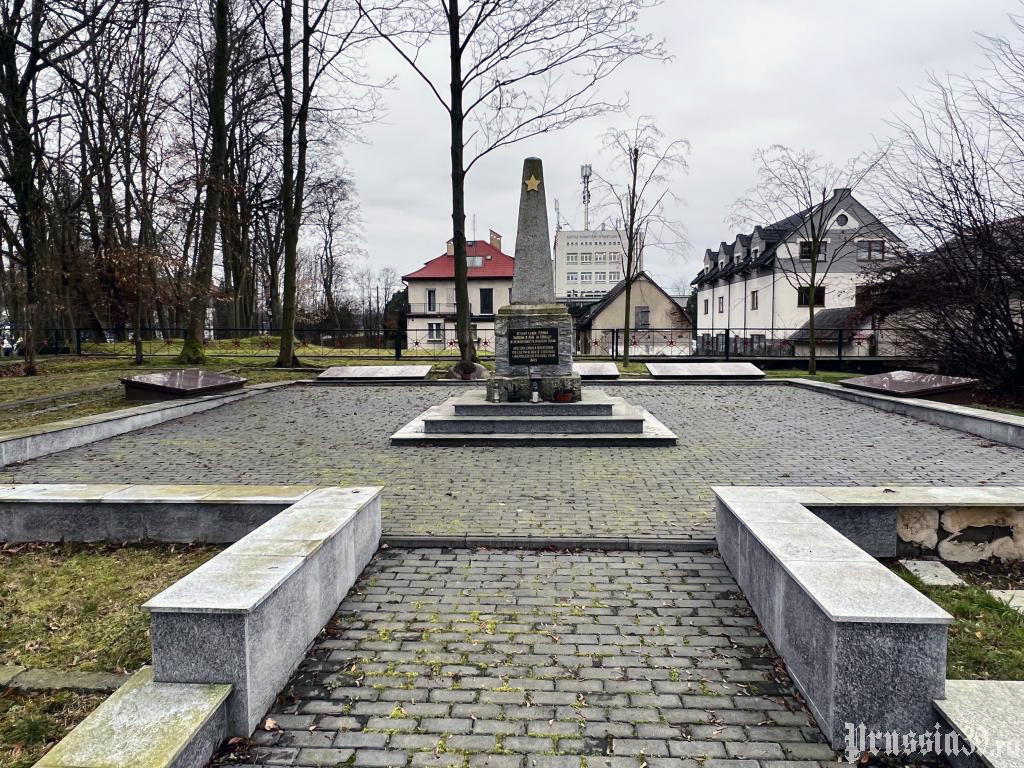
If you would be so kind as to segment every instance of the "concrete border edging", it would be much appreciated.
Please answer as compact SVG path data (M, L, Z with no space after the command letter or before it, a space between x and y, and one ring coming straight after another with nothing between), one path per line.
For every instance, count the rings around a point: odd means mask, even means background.
M848 389L835 384L795 378L782 380L790 385L824 393L849 401L917 419L924 422L973 435L1014 447L1024 448L1024 417L934 401L911 398L902 398Z
M90 416L54 422L40 426L0 432L0 466L6 466L77 447L207 410L235 401L249 398L292 383L288 381L254 385L240 392L142 405Z
M944 697L948 625L953 617L806 508L838 504L826 494L859 489L759 488L715 487L718 549L833 748L842 749L847 735L846 723L864 724L871 731L925 732L934 720L933 701ZM881 495L885 489L865 489L871 492Z
M144 604L150 616L154 674L156 682L229 683L234 688L228 704L228 736L249 737L306 653L306 649L324 627L377 549L381 528L380 487L359 488L326 488L310 493Z
M12 528L35 534L47 529L49 540L72 540L84 532L89 540L125 540L119 535L150 515L160 516L159 528L173 541L187 540L216 510L232 509L240 513L212 539L236 542L143 605L150 615L153 664L132 677L53 749L39 765L51 768L79 768L83 765L184 767L203 766L226 736L249 737L378 548L381 534L381 487L235 486L40 485L0 486L0 511L14 509ZM30 671L0 668L12 680ZM95 512L75 515L75 505ZM100 523L101 536L88 529ZM32 520L32 509L43 513ZM0 534L5 521L0 513Z

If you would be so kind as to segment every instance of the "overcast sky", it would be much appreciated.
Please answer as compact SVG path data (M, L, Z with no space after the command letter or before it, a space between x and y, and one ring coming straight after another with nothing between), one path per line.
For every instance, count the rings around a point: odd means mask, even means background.
M672 62L631 62L600 86L609 99L629 92L630 113L579 123L564 131L499 150L474 167L467 182L467 235L484 239L491 227L503 235L503 251L513 254L522 158L535 155L544 160L550 223L554 227L553 200L559 199L563 219L576 228L583 227L579 165L590 162L597 171L608 163L599 150L599 136L609 125L627 127L640 115L652 115L668 137L690 140L689 172L680 175L673 189L683 201L673 215L684 223L691 247L679 258L649 251L646 268L667 287L690 282L706 249L735 235L725 221L735 200L756 181L751 157L755 149L777 143L812 149L839 163L873 147L887 133L885 118L904 109L904 93L918 93L930 72L981 72L986 63L978 45L978 33L1010 34L1009 13L1024 10L1017 0L860 0L856 3L815 0L669 0L642 19L642 27L665 37ZM391 265L404 275L441 253L451 235L448 118L424 86L383 48L372 53L368 62L374 75L397 75L394 88L385 94L387 117L366 130L367 144L347 147L346 156L359 190L368 263L377 268Z

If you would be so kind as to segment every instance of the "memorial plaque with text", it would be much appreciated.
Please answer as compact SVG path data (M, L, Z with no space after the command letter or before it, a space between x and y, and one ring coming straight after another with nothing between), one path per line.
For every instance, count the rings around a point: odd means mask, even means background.
M559 364L558 347L558 328L522 328L520 329L510 329L508 335L510 365L555 365Z

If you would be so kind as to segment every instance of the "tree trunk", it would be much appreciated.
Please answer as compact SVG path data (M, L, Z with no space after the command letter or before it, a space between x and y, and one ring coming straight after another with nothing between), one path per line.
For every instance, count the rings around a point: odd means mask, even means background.
M292 17L291 0L282 0L282 26L283 134L282 152L283 156L283 175L281 196L284 219L284 270L279 354L275 364L276 367L296 367L297 361L294 351L294 333L296 306L296 276L298 225L301 214L296 203L295 185L293 108L294 90L291 59L292 53L292 42L291 27Z
M630 348L629 338L630 330L630 315L631 297L632 279L627 275L624 293L625 305L623 327L623 363L624 367L628 368L630 360L629 356Z
M808 375L816 375L816 339L815 326L817 267L818 249L820 246L813 249L811 264L810 285L808 289L809 320L808 325L809 352L808 365Z
M468 287L467 246L465 228L464 114L463 109L463 83L461 65L460 13L458 0L450 0L448 18L451 77L451 101L450 124L451 130L452 210L456 312L456 332L460 353L459 370L464 373L473 372L476 359L475 343L471 336L471 311Z
M228 64L228 42L229 0L216 0L214 14L215 45L212 80L209 93L210 145L210 160L206 188L206 198L202 221L198 256L190 294L188 325L179 361L188 364L202 364L205 360L203 342L207 308L211 291L215 241L220 213L223 180L225 175L227 136L224 108L227 86Z

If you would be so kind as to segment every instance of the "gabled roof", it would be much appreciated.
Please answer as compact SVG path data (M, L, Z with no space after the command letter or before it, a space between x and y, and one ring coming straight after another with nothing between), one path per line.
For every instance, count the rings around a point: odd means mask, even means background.
M515 262L514 258L505 254L485 240L467 241L467 257L479 256L484 258L480 267L469 266L467 279L491 279L512 278L514 274ZM402 281L431 279L436 280L455 279L455 257L446 253L426 263L422 268L402 277Z
M589 326L595 317L614 301L625 289L627 280L623 279L610 289L603 298L589 307L579 318L578 325L583 326ZM666 291L645 271L641 271L633 279L633 284L644 278L678 308L684 318L689 319L685 307Z

